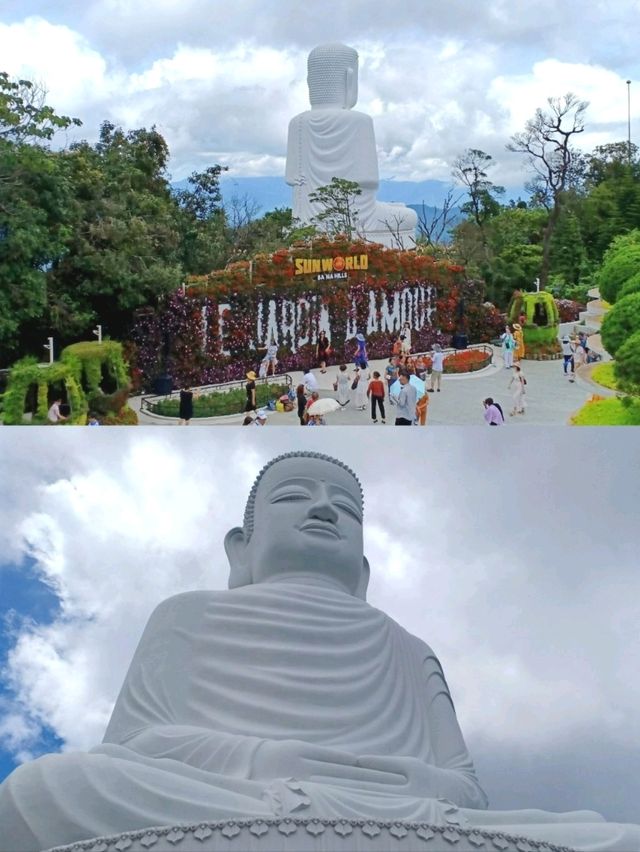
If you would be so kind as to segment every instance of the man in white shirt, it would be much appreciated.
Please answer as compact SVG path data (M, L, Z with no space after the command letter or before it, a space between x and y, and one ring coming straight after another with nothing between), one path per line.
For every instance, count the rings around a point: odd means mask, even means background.
M305 389L308 393L313 393L314 391L318 391L319 386L316 378L312 371L310 366L304 374L303 378L303 382Z

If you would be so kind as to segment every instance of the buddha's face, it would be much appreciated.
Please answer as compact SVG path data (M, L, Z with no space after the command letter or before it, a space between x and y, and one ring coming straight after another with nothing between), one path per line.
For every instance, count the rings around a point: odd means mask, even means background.
M359 486L350 473L337 465L321 459L292 457L284 459L269 468L262 478L256 495L253 533L244 547L242 560L252 583L269 582L289 577L327 582L340 587L352 594L363 596L369 569L363 556L363 529L362 506Z

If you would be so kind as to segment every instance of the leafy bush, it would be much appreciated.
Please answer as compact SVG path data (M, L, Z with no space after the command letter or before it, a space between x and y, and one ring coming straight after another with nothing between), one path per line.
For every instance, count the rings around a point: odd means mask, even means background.
M628 295L620 299L604 317L601 329L601 335L604 346L611 356L617 359L617 351L631 335L640 330L640 292Z
M106 394L98 393L89 399L89 408L91 412L101 416L113 415L117 416L125 407L129 396L129 389L127 385L111 394Z
M560 345L558 339L558 327L554 326L542 327L526 325L523 330L526 358L535 355L552 355L560 352Z
M578 321L580 312L585 310L585 304L575 301L567 299L556 299L556 303L558 310L560 323L574 322Z
M631 294L640 292L640 271L629 278L623 285L618 295L618 299Z
M138 425L138 416L136 412L126 404L117 414L110 413L101 418L97 418L102 425Z
M640 230L635 230L622 236L615 238L605 253L600 271L598 275L598 284L602 298L613 304L619 296L622 288L626 282L640 272Z
M193 399L193 417L213 417L241 413L244 409L246 401L246 393L243 387L227 391L213 392ZM272 399L276 399L288 391L288 385L272 384L265 383L256 385L256 403L258 407L266 405ZM179 398L159 400L152 408L154 413L164 416L177 418L179 414Z
M622 388L631 393L640 394L640 329L627 338L617 351L615 366L615 374Z

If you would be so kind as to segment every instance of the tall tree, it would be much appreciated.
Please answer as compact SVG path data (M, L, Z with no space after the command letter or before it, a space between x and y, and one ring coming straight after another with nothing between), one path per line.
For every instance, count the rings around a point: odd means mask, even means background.
M492 156L479 149L469 148L453 162L452 177L465 187L468 195L468 201L461 205L462 212L469 216L478 228L480 232L482 244L486 247L485 225L488 220L499 213L501 206L498 198L504 194L504 187L493 184L488 175L489 170L495 165Z
M52 326L64 337L85 333L88 323L100 322L112 337L121 337L126 333L133 311L179 285L182 275L179 253L180 238L176 202L171 192L166 173L168 150L163 137L153 128L126 132L106 121L102 126L98 143L94 147L85 142L74 145L65 155L66 176L75 189L70 221L72 232L63 255L54 263L49 276L49 295Z
M230 243L226 232L227 222L220 186L220 174L228 169L216 163L201 172L193 172L188 179L189 187L175 193L180 209L179 225L180 231L180 256L184 272L188 274L205 274L226 264L230 250Z
M64 173L61 155L48 150L48 141L57 130L80 124L79 120L57 115L45 102L46 93L27 80L13 80L3 71L0 75L0 360L5 363L22 349L26 326L43 321L48 309L47 277L49 269L63 253L70 232L69 219L72 191ZM37 339L37 355L41 354L41 341Z
M571 93L559 98L548 98L548 110L537 109L533 118L526 122L524 131L514 135L507 147L509 151L525 154L527 163L533 172L533 179L529 185L537 202L550 211L543 237L543 252L540 276L540 286L543 290L548 280L551 260L550 254L553 234L559 221L565 192L579 184L584 176L584 162L580 153L574 146L574 137L585 130L584 119L588 103L580 100Z

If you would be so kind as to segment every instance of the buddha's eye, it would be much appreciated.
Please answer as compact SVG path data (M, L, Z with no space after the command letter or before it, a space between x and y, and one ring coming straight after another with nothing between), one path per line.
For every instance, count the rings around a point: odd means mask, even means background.
M340 501L334 501L334 505L346 512L360 522L363 520L360 513L356 508L356 507L348 503Z
M309 499L309 495L303 492L297 491L295 492L286 492L278 494L272 497L271 503L284 502L290 502L307 500Z

